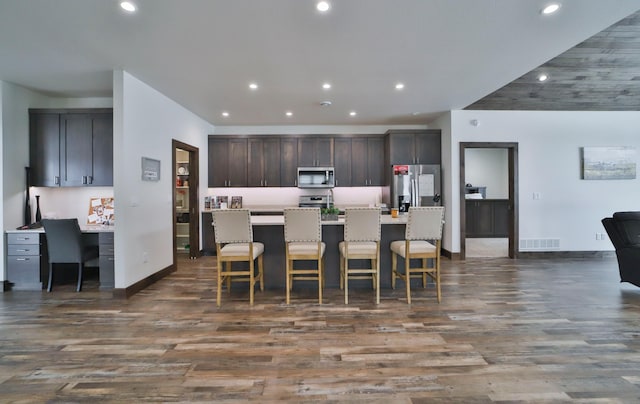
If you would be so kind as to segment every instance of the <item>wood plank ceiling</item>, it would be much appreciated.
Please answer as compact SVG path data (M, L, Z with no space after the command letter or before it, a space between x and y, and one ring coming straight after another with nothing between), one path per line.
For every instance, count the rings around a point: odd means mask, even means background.
M467 110L512 110L581 111L640 111L640 10L608 28L485 97L466 107ZM549 76L548 81L540 82L537 77L543 73Z

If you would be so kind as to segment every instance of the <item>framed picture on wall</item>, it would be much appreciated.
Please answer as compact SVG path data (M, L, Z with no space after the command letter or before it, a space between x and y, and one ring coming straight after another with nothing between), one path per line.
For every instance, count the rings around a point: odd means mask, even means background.
M636 179L636 153L634 147L620 146L612 147L582 147L582 179L589 180L603 180L632 179Z

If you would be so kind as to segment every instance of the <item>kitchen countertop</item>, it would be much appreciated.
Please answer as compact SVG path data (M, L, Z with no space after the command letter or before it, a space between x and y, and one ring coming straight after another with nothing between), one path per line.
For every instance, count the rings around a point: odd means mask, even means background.
M277 225L282 226L284 225L284 216L280 215L260 215L258 216L251 216L251 224L255 226ZM406 215L401 215L397 218L393 218L389 215L381 215L381 225L396 224L406 224L407 220ZM345 221L344 216L340 215L338 220L322 221L322 225L344 225Z

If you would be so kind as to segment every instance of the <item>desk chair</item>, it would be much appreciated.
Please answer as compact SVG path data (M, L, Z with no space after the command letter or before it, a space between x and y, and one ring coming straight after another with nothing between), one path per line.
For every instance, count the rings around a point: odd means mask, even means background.
M256 281L260 283L260 290L264 290L263 256L264 246L261 242L253 242L253 234L249 209L217 209L212 212L214 230L216 243L218 271L217 278L217 306L221 306L221 295L222 283L226 281L228 291L231 291L231 282L249 282L250 300L250 305L254 304L254 289ZM232 270L232 262L248 262L249 270ZM258 259L258 273L256 276L254 262Z
M52 288L53 274L53 268L54 264L78 264L78 271L77 292L81 291L82 286L83 270L86 262L93 259L98 258L99 254L98 246L84 246L82 240L82 234L77 219L42 219L41 222L45 230L45 234L47 242L49 263L49 274L47 291L51 292Z
M290 304L290 292L294 280L318 280L318 300L322 305L322 294L324 283L324 254L326 247L322 239L321 215L319 208L286 208L284 212L284 231L286 262L286 303ZM294 269L295 260L313 260L318 262L315 268L310 268L311 264L302 268Z
M435 281L437 292L437 301L441 302L440 269L440 254L443 222L444 216L444 207L409 207L408 220L405 232L405 240L393 241L390 246L392 254L392 288L395 288L396 278L402 278L406 284L407 303L411 305L410 278L422 278L423 287L426 287L427 275ZM404 273L399 272L397 268L397 256L404 258ZM418 267L410 267L411 259L419 259L422 264ZM428 259L432 259L433 266L428 266ZM431 243L427 240L435 241L435 245Z
M344 289L345 295L345 304L348 304L348 279L371 279L376 293L376 304L380 303L380 281L379 277L380 271L379 265L380 255L381 221L379 208L346 208L345 212L344 241L339 243L340 259L340 287ZM371 263L370 268L349 268L349 260L368 259Z

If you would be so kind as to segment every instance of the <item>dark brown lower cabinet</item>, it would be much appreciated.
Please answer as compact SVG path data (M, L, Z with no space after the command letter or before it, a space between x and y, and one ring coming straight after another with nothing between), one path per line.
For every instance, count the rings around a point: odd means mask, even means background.
M473 238L489 238L508 237L509 223L509 201L505 199L484 199L482 200L466 200L465 207L466 219L466 237Z

